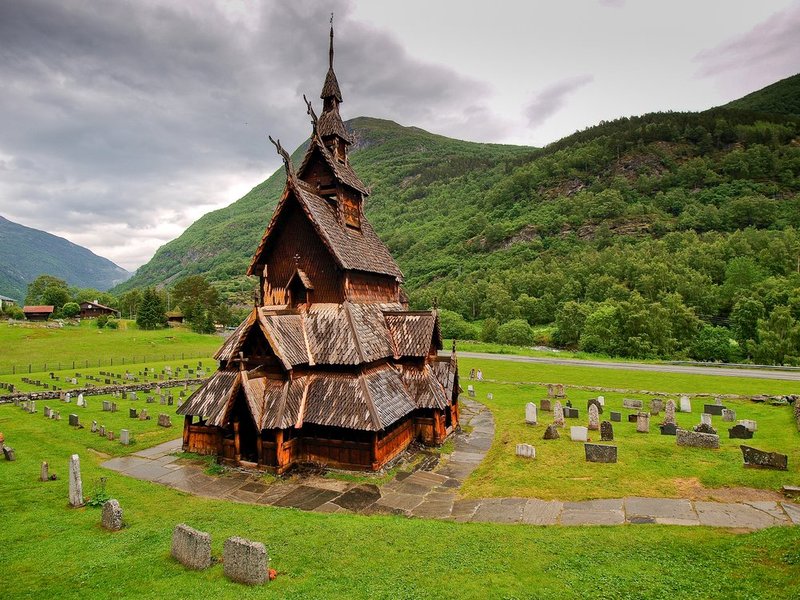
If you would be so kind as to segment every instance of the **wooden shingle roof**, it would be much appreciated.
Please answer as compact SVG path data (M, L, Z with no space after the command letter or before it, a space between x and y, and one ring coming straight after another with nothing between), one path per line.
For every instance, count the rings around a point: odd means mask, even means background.
M308 218L324 244L340 267L345 270L356 270L393 276L401 282L403 275L388 249L366 219L362 219L360 230L347 227L339 218L334 209L326 199L316 194L315 190L309 185L290 174L287 178L287 187L251 262L247 275L256 275L256 265L263 264L262 257L268 246L270 238L277 224L280 215L292 201L296 201Z
M217 371L198 388L177 411L177 414L184 415L200 416L206 418L207 425L224 426L230 402L240 388L241 382L240 370L233 368L225 368Z
M356 190L365 196L369 196L369 191L365 185L360 179L352 168L349 163L344 163L334 158L329 150L322 142L319 135L312 135L311 141L301 164L297 172L299 178L302 180L309 166L314 155L318 153L324 160L331 170L334 176L339 182Z

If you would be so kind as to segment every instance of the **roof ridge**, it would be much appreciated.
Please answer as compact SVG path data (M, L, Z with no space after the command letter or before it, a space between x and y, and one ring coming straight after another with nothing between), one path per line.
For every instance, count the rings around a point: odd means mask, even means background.
M344 309L348 324L353 334L354 342L358 356L362 365L366 360L353 319L352 313L350 311L350 302L346 299L342 304L343 309Z
M383 429L383 426L380 420L375 403L366 380L367 375L362 371L358 376L359 384L361 385L373 423L376 431Z

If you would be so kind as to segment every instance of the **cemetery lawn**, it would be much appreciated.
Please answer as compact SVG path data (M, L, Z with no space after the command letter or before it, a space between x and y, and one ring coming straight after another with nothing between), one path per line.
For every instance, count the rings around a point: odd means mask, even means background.
M743 399L722 401L726 406L735 410L737 419L755 419L759 425L752 440L728 439L728 428L736 424L723 422L721 416L713 416L712 421L720 436L720 450L677 447L675 436L661 436L657 425L663 421L663 414L651 417L649 434L636 433L636 424L627 422L627 415L636 411L621 408L623 397L643 400L647 411L651 396L633 391L624 393L587 391L567 387L567 397L579 411L579 419L567 419L559 440L542 440L544 430L552 420L552 413L539 410L537 426L525 425L525 404L532 401L538 405L547 395L546 387L531 382L548 382L622 389L669 392L677 402L679 393L739 394L746 395L799 393L798 382L705 375L665 374L593 368L475 360L465 358L458 363L464 375L472 368L482 368L485 378L495 380L478 383L462 379L462 388L472 383L476 390L476 400L486 404L494 415L496 428L494 442L486 458L460 489L465 498L496 497L529 497L570 501L628 496L718 498L736 501L745 492L734 488L757 488L777 493L784 484L796 485L800 480L800 438L790 406L778 407ZM614 434L619 458L616 464L586 463L582 443L570 441L569 426L588 424L587 399L604 394L606 406L600 420L610 419L610 410L622 412L622 422L613 424ZM788 455L789 472L743 468L740 443ZM699 423L704 403L714 404L713 397L692 397L692 414L676 413L677 426L687 429ZM536 447L536 458L532 460L515 457L516 443L528 443ZM591 441L600 442L600 431L589 431Z
M70 428L66 422L47 422L40 414L30 415L11 405L0 405L0 429L18 454L15 462L0 461L0 545L3 565L2 598L232 598L544 598L787 598L800 596L800 528L780 527L743 535L719 529L642 525L603 527L539 527L520 525L464 524L389 516L328 515L194 497L153 483L136 480L99 467L105 453L133 451ZM220 558L225 537L239 535L265 543L279 577L264 588L240 586L225 580L220 563L203 572L190 572L169 556L172 527L182 522L211 533L213 555ZM85 495L90 495L98 478L107 477L106 491L122 503L126 528L113 534L100 528L100 508L68 508L67 457L80 453ZM45 483L37 482L41 460L47 460L60 479Z
M96 365L99 358L107 366L110 358L115 358L115 365L120 364L123 358L128 362L145 362L149 360L167 360L174 356L180 359L181 354L190 357L204 356L211 357L223 342L221 336L198 334L182 327L149 331L139 330L133 321L120 320L120 329L97 328L94 320L84 320L79 326L66 325L62 328L0 324L0 374L10 374L13 366L26 372L30 364L32 371L48 371L71 368L74 360L76 368Z

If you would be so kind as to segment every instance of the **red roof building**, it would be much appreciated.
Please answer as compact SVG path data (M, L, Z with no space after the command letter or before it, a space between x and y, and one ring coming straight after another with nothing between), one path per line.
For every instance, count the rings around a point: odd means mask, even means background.
M35 305L31 306L23 306L23 312L26 319L32 321L46 321L51 317L54 311L54 306L50 305Z
M427 444L441 444L458 424L458 371L455 353L439 358L442 341L437 311L407 311L402 272L364 215L363 202L369 191L350 166L347 147L353 143L338 112L342 97L333 68L333 32L331 28L330 63L322 92L323 110L319 120L307 101L313 125L311 143L297 172L279 142L275 143L286 164L286 186L247 272L260 279L258 304L215 355L221 367L177 411L185 417L183 444L185 451L215 454L233 463L257 465L282 472L298 462L377 470L399 454L416 438Z

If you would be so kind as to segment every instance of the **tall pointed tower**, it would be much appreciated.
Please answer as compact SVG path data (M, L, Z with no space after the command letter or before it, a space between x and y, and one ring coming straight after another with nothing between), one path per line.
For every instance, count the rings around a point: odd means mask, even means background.
M246 274L259 277L259 304L216 353L220 369L177 411L184 416L184 450L217 455L231 462L269 468L281 473L296 463L319 463L339 467L377 470L400 453L416 438L428 444L441 444L458 424L458 374L455 350L448 358L437 356L442 344L437 311L408 311L401 299L402 272L364 215L364 200L369 191L350 166L347 148L353 143L338 111L343 99L333 67L333 30L331 26L328 70L322 90L323 109L318 119L310 102L306 102L313 126L309 147L297 171L287 153L276 143L286 166L286 186Z

